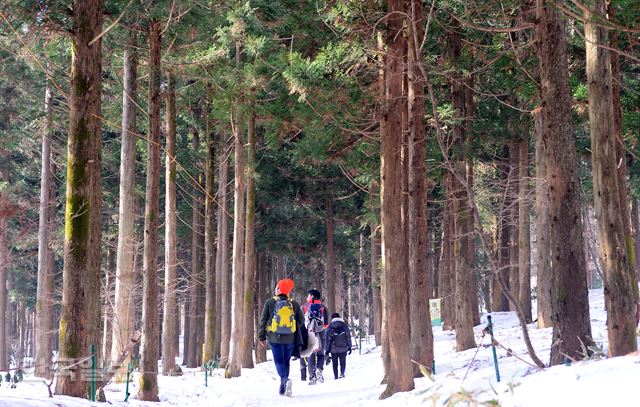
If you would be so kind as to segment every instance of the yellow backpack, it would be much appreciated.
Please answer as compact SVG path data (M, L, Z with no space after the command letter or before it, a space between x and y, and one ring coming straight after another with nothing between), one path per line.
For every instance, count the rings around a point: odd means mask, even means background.
M276 301L270 324L267 326L267 331L279 334L293 334L296 330L296 326L295 315L292 303L287 299L282 299L278 297L273 297Z

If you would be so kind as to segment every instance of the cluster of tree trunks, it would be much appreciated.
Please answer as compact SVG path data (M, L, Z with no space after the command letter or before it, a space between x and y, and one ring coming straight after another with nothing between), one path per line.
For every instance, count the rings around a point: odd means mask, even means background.
M478 219L473 198L472 122L474 113L473 77L462 76L463 28L454 24L448 35L451 99L455 120L445 143L444 205L441 224L431 228L427 218L425 86L431 86L423 65L424 10L422 1L387 0L387 30L377 45L383 51L378 85L384 113L379 118L381 142L380 225L370 224L370 262L367 282L364 235L360 236L356 313L351 283L348 288L348 317L357 316L361 331L368 323L366 296L371 296L372 332L382 348L387 387L381 397L412 389L422 366L430 368L433 361L433 335L428 313L430 296L442 297L443 329L456 329L456 348L459 352L476 346L472 327L479 323L478 284L475 250ZM164 278L162 334L158 316L158 239L161 147L160 143L161 23L154 19L148 22L149 60L149 126L142 266L142 330L140 399L158 401L157 364L162 344L162 374L175 373L182 308L185 332L184 362L189 368L219 358L230 377L240 376L242 367L253 367L253 347L257 363L266 360L266 353L256 346L258 315L278 278L286 277L284 256L255 250L255 209L256 119L251 95L237 95L238 106L247 103L247 112L235 106L230 117L232 138L221 132L216 139L210 117L210 95L191 112L204 123L206 146L205 174L195 174L193 188L191 265L187 294L182 305L178 299L176 185L176 77L169 73L166 97L166 180ZM123 367L137 344L135 298L136 284L135 185L137 61L137 42L133 29L124 56L122 136L117 248L108 252L105 303L100 303L101 183L101 39L103 7L100 0L74 1L66 201L62 308L60 318L57 393L84 397L88 386L77 373L93 346L102 346L101 357L116 367ZM534 113L538 327L553 326L551 365L581 357L585 348L592 344L588 302L585 245L572 117L564 17L551 1L536 0L535 45L539 62L541 105ZM604 0L592 0L584 10L594 197L608 315L609 354L616 357L636 350L637 276L637 245L631 233L638 230L637 203L634 199L630 218L626 182L626 158L621 143L619 68L607 45L615 41L597 21L607 16ZM497 266L487 282L486 306L494 311L516 310L525 323L531 322L529 134L527 129L506 144L500 170L504 195L497 218L494 251ZM37 376L50 376L53 345L53 253L51 239L55 213L55 189L51 156L51 90L47 87L45 98L46 125L43 133L38 256L38 300L35 313L29 313L23 301L15 305L18 365L27 353L35 353ZM327 242L324 278L314 282L318 288L324 281L328 310L344 312L344 280L341 264L336 264L334 196L325 196ZM7 270L10 263L7 239L8 193L0 189L0 316L7 313ZM7 323L0 324L0 370L7 370ZM9 182L8 151L0 148L0 181ZM233 217L229 212L229 161L234 150ZM194 158L200 151L200 136L195 128L190 131ZM113 310L100 321L100 308L109 308L113 291ZM237 67L243 65L239 41L235 51ZM229 260L230 220L233 224L232 256Z

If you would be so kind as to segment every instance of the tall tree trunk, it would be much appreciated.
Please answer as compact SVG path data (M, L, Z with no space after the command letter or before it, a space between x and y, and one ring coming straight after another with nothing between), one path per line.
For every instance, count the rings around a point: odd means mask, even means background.
M509 158L509 171L507 191L508 201L507 209L508 213L509 241L509 269L508 273L510 294L513 298L518 299L519 295L519 252L518 242L519 236L519 185L520 181L519 172L519 142L511 142L508 144ZM517 304L513 303L509 303L509 310L515 311Z
M59 359L73 364L89 356L91 345L99 346L100 336L100 290L101 198L101 127L99 118L101 114L101 79L102 45L100 39L88 45L101 32L103 15L102 0L75 0L73 6L74 33L72 39L71 95L68 139L64 262L62 304L59 336L60 340ZM89 382L81 381L80 366L74 366L70 370L74 375L59 374L56 383L56 394L83 397L87 392Z
M582 229L580 223L579 181L576 172L577 166L571 109L572 99L569 83L568 65L564 32L564 21L561 13L552 2L538 0L535 32L542 89L541 94L543 118L542 134L546 155L546 177L548 184L550 244L551 270L553 277L551 298L553 331L550 364L561 364L566 357L580 357L583 347L592 344L588 298Z
M24 367L25 348L26 328L27 330L26 321L26 309L24 301L20 300L16 302L17 316L17 322L18 336L16 346L16 368L21 369Z
M360 232L359 245L358 272L357 308L358 310L357 316L359 329L359 333L361 337L365 335L367 331L366 327L367 323L366 310L366 301L365 297L366 293L365 280L364 249L364 234Z
M267 256L266 252L262 251L257 254L257 274L256 279L257 287L256 304L257 302L256 316L255 320L257 326L259 323L259 313L261 312L268 297L268 281L267 264L266 260ZM256 363L262 363L267 361L266 353L266 349L258 345L259 339L257 335L259 329L255 329L256 337L255 335L256 351Z
M202 279L200 262L202 249L202 206L200 190L198 184L194 183L193 187L192 212L192 235L191 258L191 275L189 289L189 312L188 316L189 324L189 344L185 352L186 366L190 368L196 367L200 365L200 361L197 357L197 350L203 345L198 340L198 317L202 312L202 305L200 295L201 279ZM198 163L199 135L196 129L192 129L193 163L193 167L198 171ZM198 180L202 176L198 174L193 178Z
M137 127L135 102L137 89L137 50L136 32L131 30L129 42L124 52L122 125L119 199L118 234L116 267L114 317L112 327L112 362L116 361L118 357L129 343L135 328L135 256L138 243L134 228L136 211L135 198L136 135ZM119 373L116 380L124 380L124 372ZM131 356L122 362L125 367Z
M408 176L408 253L409 279L410 327L411 327L410 348L411 359L430 369L433 361L433 337L431 319L425 316L425 310L429 310L429 295L431 291L427 259L428 245L426 172L425 163L426 156L424 91L425 79L420 67L423 60L421 45L424 34L422 0L411 0L408 48L408 113L409 125L408 158L409 167ZM420 367L414 364L414 377L421 377Z
M165 166L166 170L165 189L165 239L164 243L165 253L164 307L163 312L162 345L162 375L168 375L176 370L175 327L176 322L177 286L177 215L176 192L176 98L175 90L176 86L175 75L171 72L168 79L168 86L166 92L166 151Z
M454 295L455 291L454 284L454 272L452 251L453 249L454 225L452 182L452 175L449 171L444 174L445 180L445 197L442 245L438 287L439 287L439 296L442 298L441 303L441 308L442 330L450 330L454 329L455 323L455 306Z
M5 371L9 370L8 349L9 349L7 340L10 335L9 323L10 319L9 315L8 290L8 272L10 264L10 255L7 238L8 226L8 218L6 214L8 208L10 204L9 199L9 194L7 188L0 189L0 208L3 209L0 219L0 370ZM8 184L10 180L9 161L9 152L7 149L0 147L0 180L4 183ZM8 118L3 118L4 125L8 128Z
M39 212L38 245L38 279L37 288L36 319L35 367L34 376L48 378L51 371L53 316L53 300L54 282L53 265L51 259L52 250L49 243L53 230L52 217L55 213L55 193L53 188L54 184L51 161L51 140L53 129L53 111L52 104L53 98L49 81L47 81L45 93L45 106L46 122L42 138L40 207Z
M640 212L639 208L640 204L638 198L632 197L631 222L633 231L634 247L634 267L636 274L636 278L638 278L638 273L640 273L640 218L639 220Z
M510 265L510 254L509 250L510 234L511 230L509 226L509 207L511 203L509 192L509 165L505 162L500 162L499 166L501 170L501 180L503 184L503 199L500 206L497 222L496 255L498 262L499 270L498 274L493 275L492 284L492 308L494 312L499 311L509 311L509 302L499 283L498 279L502 279L507 287L509 287L510 281L509 277Z
M326 199L325 211L326 209L326 232L327 236L326 269L326 282L327 288L325 297L327 306L330 312L337 312L336 279L335 254L334 247L334 225L333 202L332 196L328 196Z
M465 151L466 179L469 192L474 190L474 184L473 143L473 126L475 105L474 104L474 76L472 75L465 79L466 85L464 89L465 93L465 119L464 124L465 142L464 153ZM479 287L478 283L479 275L476 264L476 240L474 216L471 213L468 219L467 250L468 262L472 268L470 273L471 277L471 292L476 294L471 296L471 308L473 325L480 325ZM471 205L468 210L473 211Z
M187 362L188 356L191 352L191 348L196 345L190 343L195 339L191 337L191 283L192 279L190 277L188 282L184 303L184 324L182 360L182 366L187 366Z
M255 151L256 147L255 134L255 112L252 104L248 117L247 140L247 161L246 165L247 175L246 218L245 252L244 277L244 287L243 304L244 312L242 344L242 367L247 368L254 368L252 352L254 340L254 314L253 310L255 299L256 263L255 240Z
M430 228L430 239L432 242L429 249L431 254L430 265L432 272L432 282L433 280L431 298L437 298L441 297L440 289L439 285L440 281L440 261L442 253L443 244L442 243L442 228L444 224L442 220L444 213L443 209L438 208L434 217L434 222L431 223Z
M536 269L537 285L536 289L537 305L537 326L541 328L552 327L551 312L551 285L552 281L549 233L549 218L548 195L545 164L546 165L543 137L542 108L538 108L534 112L535 136L536 182L535 198L536 212Z
M237 108L232 114L232 121L235 145L235 151L234 170L235 174L234 189L234 225L232 271L232 286L231 339L227 374L231 377L239 377L241 373L242 361L242 351L241 344L243 335L244 295L244 252L245 228L244 169L244 149L243 130L240 124L240 114ZM239 52L238 46L235 52Z
M228 193L227 182L228 184L228 172L230 153L229 146L223 141L219 169L218 212L217 246L216 267L216 281L218 281L220 286L220 337L219 354L222 361L226 364L229 354L229 350L231 330L231 273L229 273L229 253L228 249L229 239L229 230ZM222 134L223 140L227 137ZM219 302L216 298L216 306Z
M141 349L141 363L140 386L140 399L146 401L158 401L158 381L157 377L159 353L158 286L158 269L157 265L159 201L160 197L160 90L161 72L161 45L160 22L152 19L149 29L149 42L150 46L149 65L149 132L146 185L144 238L143 271L143 312L142 316L143 330Z
M112 346L112 323L114 315L113 303L114 297L114 282L116 267L116 251L111 242L108 243L104 285L104 303L102 307L103 326L102 333L102 347L101 352L103 364L104 368L110 363Z
M629 247L632 239L631 225L631 221L629 217L629 198L627 189L626 180L628 174L627 157L631 158L631 154L627 153L623 142L622 127L621 88L622 80L620 71L619 56L617 52L612 53L607 50L610 58L611 74L611 82L613 118L616 152L618 190L620 202L624 207L624 215L623 219L625 239L627 243L627 248L628 254L633 247ZM606 46L608 43L613 49L618 49L618 31L608 31L608 36L601 39L604 43L599 45ZM606 3L606 15L610 20L615 20L617 12L615 3L608 1ZM633 256L628 257L635 259L638 253L634 250ZM635 279L637 284L638 279L636 275ZM598 3L601 0L593 0ZM634 264L630 266L635 269ZM634 269L634 273L639 272Z
M371 269L371 282L373 301L374 327L375 346L381 346L382 315L382 302L380 285L381 283L381 278L379 266L380 262L380 242L378 234L378 229L377 225L371 225L371 260L370 265Z
M452 185L454 224L453 254L454 262L454 291L456 342L456 351L462 351L476 346L473 331L473 302L472 297L478 294L473 292L474 264L469 255L472 251L469 237L473 231L468 228L473 225L473 218L469 208L466 183L467 178L466 157L466 144L464 126L466 98L462 75L456 74L451 85L452 103L456 117L463 122L454 125L452 135L452 143L455 149L452 162L453 168L448 168L452 173ZM461 39L458 32L452 30L450 34L450 59L453 64L459 64L461 56Z
M519 263L519 303L527 323L532 323L531 284L530 261L530 235L529 184L529 142L528 137L524 136L519 144L519 174L520 178L519 193L519 225L518 229L519 233L518 244L519 253L518 257Z
M335 308L336 306L335 312L341 313L341 314L345 312L345 293L344 280L344 276L342 264L336 264L336 283L335 287L336 293ZM334 312L333 310L329 312Z
M616 136L614 104L612 89L611 52L602 46L608 45L608 31L593 21L606 18L606 6L604 0L592 0L589 5L594 8L585 13L586 66L589 94L589 116L591 139L594 197L594 201L600 236L600 253L603 260L604 276L605 309L607 310L607 330L609 342L608 352L611 357L624 355L637 350L636 336L637 284L629 255L633 256L633 246L627 238L628 223L629 218L625 191L621 193L618 179L617 166Z
M210 99L210 95L207 96L206 106L204 116L206 132L207 151L205 167L205 226L204 241L205 263L205 340L203 352L203 361L208 361L215 360L216 355L215 353L216 333L215 329L216 313L220 310L216 307L217 303L215 259L216 254L214 245L215 239L214 235L216 231L215 218L216 207L214 198L215 158L215 144L213 131L210 127L211 104Z
M381 398L387 397L397 392L408 391L414 389L413 370L409 353L409 335L410 331L408 311L408 271L404 268L403 249L404 241L397 237L402 235L401 190L402 163L400 158L403 99L402 85L405 42L402 32L404 20L404 0L388 0L388 22L387 43L388 47L385 71L385 77L389 94L386 102L388 107L385 133L382 138L381 157L381 177L382 181L381 208L384 273L383 278L385 300L384 303L387 328L393 335L388 335L388 354L391 358L389 380Z

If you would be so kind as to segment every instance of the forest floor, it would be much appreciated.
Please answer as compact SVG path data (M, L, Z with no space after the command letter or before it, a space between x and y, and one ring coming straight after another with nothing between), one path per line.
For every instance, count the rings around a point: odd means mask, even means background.
M416 379L416 390L398 394L384 401L377 401L384 388L380 383L383 374L379 348L370 343L363 344L362 355L356 348L347 360L346 378L335 380L329 366L324 370L325 383L312 386L300 380L299 361L292 361L290 377L293 381L293 398L282 397L277 394L279 382L272 361L261 364L254 369L243 369L241 378L224 379L222 370L216 370L205 388L204 373L194 369L187 369L182 377L159 377L161 403L146 403L135 399L137 380L133 381L129 403L124 402L124 384L112 384L105 390L109 404L117 406L237 406L296 405L333 405L368 406L374 404L389 406L420 406L487 405L514 406L626 406L637 405L637 379L640 375L640 356L629 356L611 359L595 356L589 360L540 370L532 364L526 353L521 331L513 312L492 313L496 339L501 346L496 348L501 380L497 383L490 338L482 333L487 323L486 315L482 316L481 325L475 327L477 348L463 352L455 353L455 337L453 332L444 332L438 327L434 328L436 372L431 378ZM0 407L49 407L60 406L81 407L105 405L101 403L58 396L47 398L47 388L39 379L28 376L12 390L4 382L0 390ZM595 341L606 354L606 336L603 292L599 289L590 291L591 321ZM543 361L548 361L552 329L538 329L532 323L529 327L534 347Z

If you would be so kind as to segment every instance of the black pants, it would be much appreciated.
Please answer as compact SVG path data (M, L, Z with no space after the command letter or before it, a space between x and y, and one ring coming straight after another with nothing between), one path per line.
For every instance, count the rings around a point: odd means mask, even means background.
M338 361L340 364L340 376L344 376L346 368L346 358L347 354L346 352L340 353L333 353L332 351L331 355L332 365L335 379L338 379Z
M306 381L307 373L307 365L306 358L302 357L301 356L300 360L301 379Z

